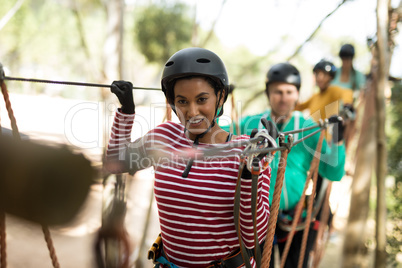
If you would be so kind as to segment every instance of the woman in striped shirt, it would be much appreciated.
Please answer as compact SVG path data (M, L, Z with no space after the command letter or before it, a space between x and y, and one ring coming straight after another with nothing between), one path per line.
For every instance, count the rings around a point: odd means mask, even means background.
M192 148L215 148L227 143L231 143L249 139L249 135L233 136L219 127L215 119L223 114L223 105L227 98L229 86L228 76L224 64L216 54L208 50L200 48L187 48L177 52L165 64L162 77L162 89L170 105L180 120L180 124L169 121L158 126L136 141L130 142L131 130L135 115L135 108L132 93L132 83L123 81L114 81L111 90L118 98L122 106L116 113L107 152L107 167L115 173L128 172L132 173L138 170L153 166L155 171L154 191L158 209L164 257L171 263L179 267L207 267L214 263L224 264L228 267L242 267L241 263L221 261L231 256L239 256L240 241L250 250L254 247L254 231L251 207L251 186L250 173L246 167L242 173L240 199L240 227L241 240L239 240L234 223L234 197L240 162L240 154L246 146L235 146L221 150L219 156L208 157L200 154L192 155L193 161L189 160L188 156ZM259 245L264 242L269 218L269 200L270 168L261 169L258 178L256 226ZM253 256L249 256L251 266L256 267ZM266 166L264 157L260 162L260 167ZM118 169L113 163L121 163Z

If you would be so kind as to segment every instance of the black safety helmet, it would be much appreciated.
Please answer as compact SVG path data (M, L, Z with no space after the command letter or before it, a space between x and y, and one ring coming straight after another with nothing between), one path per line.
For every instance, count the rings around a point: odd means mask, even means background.
M169 58L165 65L162 75L161 86L162 84L162 90L169 101L168 92L172 90L176 80L179 78L191 76L203 76L212 79L216 84L215 93L221 92L225 88L225 94L223 97L224 103L226 100L228 95L229 83L228 75L223 61L213 52L203 48L194 47L190 48L186 48L179 51Z
M267 74L266 83L266 90L268 90L268 86L270 83L277 82L283 82L295 85L298 91L300 90L301 82L301 78L300 73L297 68L289 63L285 62L283 63L279 63L272 66L269 70Z
M339 57L342 58L353 58L355 54L355 50L353 45L349 44L343 44L339 52Z
M336 71L337 70L335 65L331 62L326 60L322 60L316 64L313 69L313 72L317 72L319 70L323 71L327 73L333 78L335 77Z

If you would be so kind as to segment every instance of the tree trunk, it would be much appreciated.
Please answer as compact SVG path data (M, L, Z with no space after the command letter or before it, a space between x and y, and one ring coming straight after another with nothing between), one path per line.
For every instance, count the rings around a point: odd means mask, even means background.
M369 211L369 203L372 168L374 164L376 147L375 140L375 114L373 110L375 103L373 88L374 81L368 81L365 95L364 112L360 113L363 117L359 140L356 152L356 162L351 192L351 197L348 221L345 233L345 239L343 247L343 262L342 267L346 268L359 267L366 267L366 251L365 243L366 231L365 233L367 219Z
M362 263L365 258L361 251L364 247L365 237L364 232L369 208L368 207L370 183L370 175L365 180L363 177L364 170L371 171L371 167L375 166L375 172L377 185L376 212L376 233L375 268L386 267L387 260L386 245L386 198L385 179L387 171L387 161L385 127L385 101L384 92L388 86L388 81L390 62L393 49L393 42L391 33L396 30L396 23L389 23L390 0L378 0L377 5L377 41L375 45L372 49L373 59L372 57L371 70L372 80L368 89L365 107L372 107L371 111L366 108L357 154L356 171L352 187L352 198L347 230L345 237L349 238L344 242L344 252L343 267L367 267ZM356 190L359 185L364 189L363 194ZM375 154L375 163L372 162Z
M376 105L377 117L376 115L377 127L376 133L377 151L376 173L377 181L377 196L376 219L376 234L375 267L377 268L386 267L386 261L387 257L386 248L386 198L385 179L387 170L385 124L385 107L384 92L388 85L388 77L390 62L390 56L392 49L389 45L388 33L390 29L389 20L390 0L378 0L377 5L377 53L376 84Z
M110 0L105 2L105 6L107 15L106 36L103 52L103 66L105 79L110 82L112 80L117 80L121 79L122 74L122 70L123 36L123 24L124 4L124 0Z
M123 64L122 60L123 48L123 37L124 29L123 24L124 4L124 0L110 0L106 1L103 1L107 15L106 30L106 34L103 52L103 83L110 83L113 81L122 79L122 69ZM108 135L105 134L110 130L108 122L109 116L109 112L115 109L110 109L110 104L116 100L111 101L111 94L109 89L102 89L101 99L105 106L105 119L103 140L104 148L105 148L108 141Z

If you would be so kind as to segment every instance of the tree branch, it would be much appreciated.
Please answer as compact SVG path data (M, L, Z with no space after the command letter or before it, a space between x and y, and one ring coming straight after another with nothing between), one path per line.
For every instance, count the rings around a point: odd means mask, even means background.
M289 61L293 58L299 53L301 49L305 44L311 40L318 31L325 20L328 18L337 10L345 3L349 0L343 0L336 8L324 17L316 28L310 36L301 44L291 56L287 58L287 61Z
M224 6L227 0L223 0L221 4L221 6L219 12L212 25L207 36L202 43L200 47L205 47L208 42L212 36L215 27L217 22L219 19L222 12Z
M2 29L15 14L20 8L22 5L24 1L25 0L18 0L15 4L7 13L0 21L0 30L2 30Z

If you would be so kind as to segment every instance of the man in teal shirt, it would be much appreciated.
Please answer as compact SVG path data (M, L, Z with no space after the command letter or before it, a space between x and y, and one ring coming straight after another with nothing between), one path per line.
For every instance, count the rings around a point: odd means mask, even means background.
M250 134L254 128L263 129L261 118L265 118L275 123L280 132L284 132L308 127L317 124L311 119L305 119L302 113L294 110L299 94L301 79L299 71L292 65L288 63L280 63L271 67L267 74L266 87L266 92L271 108L262 113L255 115L247 116L241 119L239 123L240 134ZM288 155L284 182L281 197L279 210L282 217L293 212L303 193L302 193L307 177L310 166L320 135L318 133L293 147ZM340 130L338 135L333 135L335 141L330 147L324 139L322 146L322 151L319 168L319 174L324 177L332 181L340 181L344 174L345 154L345 148L342 141L342 134ZM297 232L294 237L288 256L285 267L297 267L300 249L300 244L303 232ZM272 200L280 156L277 152L274 159L271 164L272 169L270 195L270 204ZM307 267L308 257L309 253L313 248L316 235L316 230L310 230L303 267ZM276 233L278 240L278 245L281 255L285 244L288 233L277 227ZM311 129L294 135L294 140L296 141L308 135L318 129ZM223 126L228 129L230 126Z

